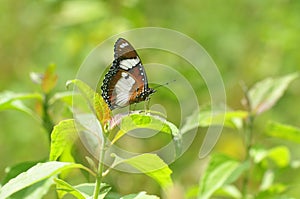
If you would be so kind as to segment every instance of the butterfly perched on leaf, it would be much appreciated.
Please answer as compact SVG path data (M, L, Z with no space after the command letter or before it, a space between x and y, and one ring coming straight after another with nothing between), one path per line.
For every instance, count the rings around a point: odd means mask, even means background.
M101 88L102 92L102 96L108 105L111 110L123 107L143 101L147 100L151 94L155 92L155 90L148 87L148 82L145 70L140 58L135 50L131 44L126 40L120 37L116 42L114 46L114 60L109 70L105 76Z

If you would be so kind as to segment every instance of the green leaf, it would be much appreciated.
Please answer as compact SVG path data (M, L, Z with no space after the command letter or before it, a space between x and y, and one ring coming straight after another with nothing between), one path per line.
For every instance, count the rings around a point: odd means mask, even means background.
M2 180L1 184L5 184L6 183L11 179L15 177L21 173L27 170L39 162L23 162L21 163L20 163L16 165L9 167L6 168L5 171L6 174L4 179Z
M54 176L51 176L51 177L36 183L14 194L10 196L10 198L17 199L30 199L35 198L33 199L43 198L48 192L50 188L54 183Z
M270 136L278 138L283 139L297 143L299 143L300 145L300 129L296 127L291 126L278 123L274 122L269 122L266 129L266 134Z
M37 93L17 93L9 91L5 91L5 92L0 93L0 106L2 109L2 105L5 109L5 105L11 103L13 101L18 100L22 100L35 99L42 100L42 98L41 94Z
M273 171L271 170L267 170L264 174L263 179L262 177L261 183L259 189L262 191L266 190L272 186L274 182L274 179L275 175Z
M290 162L290 153L289 149L285 146L276 146L268 151L268 158L272 160L279 168L283 168L288 166Z
M268 78L257 83L249 90L247 94L250 102L251 111L256 114L259 114L271 108L282 96L284 92L292 81L298 77L298 73L294 73L278 78Z
M138 170L143 173L147 175L156 181L161 187L166 188L172 185L172 181L171 176L172 171L168 166L158 155L154 154L149 154L145 153L145 154L140 155L132 157L133 158L124 159L120 157L115 154L111 154L115 157L114 167L121 164L126 164L130 165Z
M58 174L59 173L64 170L72 168L80 168L88 170L88 169L83 166L83 165L71 163L63 162L57 162L53 162L39 163L34 166L25 172L22 173L16 177L12 179L2 187L1 186L0 193L0 198L6 198L14 193L15 193L23 189L41 181L51 177Z
M56 179L54 180L56 184L56 188L59 198L63 198L66 194L71 194L77 198L78 199L85 199L86 197L81 193L77 190L71 185L64 181L60 179Z
M43 92L47 94L48 93L54 88L57 82L58 77L56 73L55 74L56 66L55 64L50 64L47 68L42 79L41 85Z
M193 187L188 188L188 189L185 194L185 198L189 199L190 198L196 198L198 195L199 191L199 187L198 185L194 185Z
M137 129L145 128L148 129L156 130L163 133L166 133L178 138L180 135L179 136L179 131L175 125L156 115L152 115L149 111L149 113L141 113L137 114L135 113L123 116L120 120L120 129L112 141L112 143L114 143L124 135L128 132ZM113 127L117 126L115 122Z
M233 198L238 199L242 198L242 194L238 188L236 186L232 185L226 185L222 187L216 191L215 195L220 196L224 198Z
M62 161L73 162L74 162L74 159L71 153L71 152L73 145L77 138L77 132L74 124L74 120L72 119L67 119L69 120L64 120L55 126L51 134L51 138L50 155L49 159L50 161L54 161L58 159L61 155L63 159L61 159Z
M195 112L190 116L189 116L185 122L185 123L181 129L182 134L183 134L195 128L200 127L207 127L213 125L220 125L231 128L241 129L242 127L242 123L243 119L249 114L245 111L229 111L224 113L223 111L212 113L212 111L210 110L204 110L199 112Z
M199 123L201 127L207 127L213 125L222 125L226 127L239 129L242 128L242 120L246 117L248 113L245 111L227 111L229 112L221 113L223 112L218 113L214 113L212 116L211 113L205 112L201 114L200 112L200 121Z
M95 184L93 183L86 183L74 186L71 185L64 181L60 179L55 179L57 190L59 197L59 198L63 198L66 194L71 194L77 198L82 199L84 199L92 197L94 192ZM110 190L112 188L103 182L100 187L100 193L98 197L98 199L104 199L104 198Z
M70 80L66 83L67 87L71 84L72 84L76 85L82 95L88 104L90 109L94 112L98 119L101 123L103 127L105 126L107 122L111 119L111 112L108 106L100 94L97 93L85 83L83 81L76 79L72 80Z
M276 184L272 184L268 189L260 192L256 195L255 199L293 199L295 198L284 195L288 188L286 185L277 183Z
M184 134L188 132L193 129L198 128L200 125L201 117L200 112L203 113L203 112L194 111L192 114L193 115L188 116L185 121L184 125L182 126L180 130L182 134Z
M72 106L73 100L73 98L74 92L67 91L65 92L59 92L55 93L53 97L49 100L49 104L52 105L57 102L60 101L65 103L70 106Z
M74 186L76 189L82 193L87 196L93 196L94 192L95 184L93 183L85 183L81 184ZM104 199L105 197L111 189L111 188L108 184L104 183L101 183L100 188L100 192L98 198L99 199Z
M289 165L290 163L290 153L289 149L285 146L276 146L276 147L269 149L265 149L257 147L252 147L250 151L250 154L253 159L255 163L260 163L264 161L265 160L269 160L265 162L263 163L268 164L271 162L267 162L270 160L274 163L275 163L277 167L282 168L283 168Z
M121 197L120 199L159 199L159 197L152 195L147 195L146 192L141 192L137 194L132 194Z
M32 116L39 120L38 116L29 108L23 104L22 100L28 100L32 99L37 100L42 100L42 96L40 94L36 93L16 93L8 91L0 93L0 111L7 110L17 110L23 112Z
M255 146L253 146L250 150L250 155L253 159L254 163L258 164L259 163L263 161L267 156L268 153L266 149Z
M225 184L230 184L236 181L243 173L249 169L251 165L250 162L251 161L245 161L243 162L239 162L239 164L237 168L233 171L232 172L230 176L229 176L225 182Z
M204 173L204 174L200 181L198 198L201 199L208 199L212 196L214 192L223 186L228 183L229 180L237 169L238 169L240 165L237 161L233 160L226 156L221 154L216 154L212 156L208 166Z

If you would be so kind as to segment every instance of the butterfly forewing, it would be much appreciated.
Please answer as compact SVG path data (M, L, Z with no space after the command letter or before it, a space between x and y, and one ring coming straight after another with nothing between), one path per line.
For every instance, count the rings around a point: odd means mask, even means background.
M114 46L114 58L115 60L122 59L127 59L134 58L138 57L138 55L135 50L129 42L122 38L119 38L116 42Z
M114 61L108 73L106 74L101 87L102 91L102 95L105 100L111 109L119 108L135 103L146 100L148 96L154 92L154 90L148 87L147 77L143 66L138 55L134 49L129 42L122 38L119 38L115 44L114 51Z

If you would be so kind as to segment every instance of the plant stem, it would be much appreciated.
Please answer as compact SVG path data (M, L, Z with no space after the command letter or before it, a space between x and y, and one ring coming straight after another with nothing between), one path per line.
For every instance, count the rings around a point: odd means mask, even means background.
M51 118L49 114L49 96L48 94L44 94L43 107L43 114L42 118L43 126L47 132L48 133L48 137L50 143L51 141L51 133L53 129L54 125Z
M249 96L248 88L244 85L246 84L243 84L241 85L244 92L245 98L245 102L247 103L243 104L246 106L248 114L247 118L245 119L244 132L245 137L244 138L245 150L246 154L245 158L245 162L250 164L250 169L251 167L251 159L250 152L252 145L253 123L254 124L255 113L253 112L252 107L251 99ZM244 178L242 184L242 198L245 199L247 198L249 183L250 173L251 172L247 171L244 176Z
M93 199L98 199L98 198L100 191L102 179L103 175L102 176L104 166L103 162L105 153L106 139L105 135L104 137L103 135L103 141L100 151L101 149L100 153L98 165L98 168L96 178L96 183L93 196Z
M245 126L245 131L244 129L245 135L245 149L246 153L245 162L251 162L250 152L252 145L252 139L253 129L254 117L249 111L249 114L247 118L246 117ZM249 182L250 174L250 172L246 172L244 177L242 187L242 191L243 199L245 199L247 198Z

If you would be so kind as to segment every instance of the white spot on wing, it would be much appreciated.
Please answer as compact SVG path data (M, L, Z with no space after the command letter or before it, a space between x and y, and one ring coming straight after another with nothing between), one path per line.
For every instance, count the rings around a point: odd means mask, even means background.
M129 45L127 42L126 43L122 43L120 46L120 48L123 48Z
M135 84L135 80L128 74L124 72L122 72L122 76L116 84L115 88L116 94L116 104L119 106L123 106L127 105L130 98L130 90L131 90L133 85Z
M120 67L125 70L131 69L132 68L137 65L140 61L138 57L131 59L125 59L120 62Z

